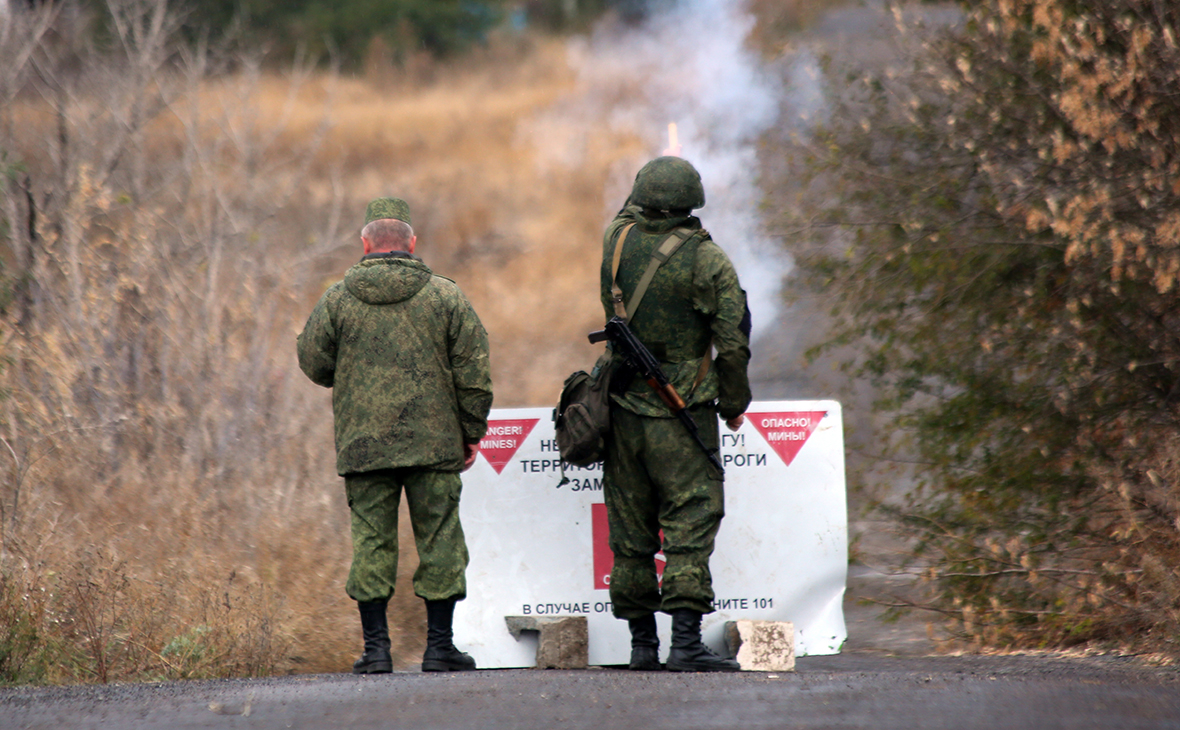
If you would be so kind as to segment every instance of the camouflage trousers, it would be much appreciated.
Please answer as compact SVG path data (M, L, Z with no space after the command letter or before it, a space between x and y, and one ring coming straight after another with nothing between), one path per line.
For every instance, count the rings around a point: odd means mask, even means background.
M458 473L412 468L378 470L345 476L345 485L351 516L353 558L345 590L355 600L362 602L385 601L393 595L397 576L398 554L398 520L400 495L404 487L419 560L413 579L414 593L425 600L463 599L466 595L465 571L469 556L459 518L461 480Z
M611 426L604 463L604 492L614 563L610 581L610 594L615 616L622 619L639 618L652 613L687 608L704 614L712 611L713 594L709 561L724 510L723 481L679 419L642 417L615 405L611 409ZM715 447L719 441L717 416L711 405L689 409L706 444ZM666 563L661 584L657 579L654 555L661 550L660 530Z

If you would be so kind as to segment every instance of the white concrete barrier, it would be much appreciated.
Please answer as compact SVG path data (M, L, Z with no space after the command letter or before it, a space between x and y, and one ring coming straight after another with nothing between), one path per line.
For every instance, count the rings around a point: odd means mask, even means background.
M609 576L613 558L609 546L600 467L565 469L570 482L560 486L560 461L554 440L551 408L495 409L476 464L464 476L461 515L472 559L467 572L469 598L458 605L455 620L455 644L474 655L481 668L534 666L536 654L536 632L525 632L518 641L506 630L506 616L586 616L589 634L590 665L626 664L630 651L627 624L611 615ZM714 612L703 617L703 638L713 649L726 654L725 622L738 620L789 621L795 625L795 653L800 656L837 653L846 637L842 606L847 570L847 530L841 409L835 401L780 401L751 403L744 426L736 434L722 426L722 458L726 471L726 510L711 563L716 597ZM666 658L670 630L669 617L660 613L661 659Z

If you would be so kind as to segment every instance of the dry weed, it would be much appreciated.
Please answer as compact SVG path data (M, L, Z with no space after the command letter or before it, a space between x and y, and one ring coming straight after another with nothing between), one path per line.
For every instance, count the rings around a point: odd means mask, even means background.
M306 381L296 366L292 340L321 290L359 256L356 234L368 199L390 193L410 200L425 261L463 285L491 333L497 406L550 404L567 372L590 363L596 354L583 338L601 319L596 289L600 229L610 212L602 194L618 160L636 155L636 143L601 120L576 169L553 167L521 125L571 92L562 42L537 38L489 48L482 57L432 69L429 79L343 78L299 68L279 75L245 61L234 75L211 75L205 59L188 56L180 69L165 66L167 43L148 34L131 57L92 59L81 72L61 48L36 45L38 75L10 67L0 80L0 151L19 163L2 185L3 219L33 224L8 227L0 243L14 297L3 318L4 386L0 432L4 442L0 611L13 631L0 653L0 669L10 681L64 682L346 670L360 645L355 608L342 589L349 561L348 514L333 463L330 394ZM407 520L403 514L404 562L391 613L395 654L406 664L416 661L423 645L424 610L409 586L415 559ZM164 5L156 0L118 0L145 24Z

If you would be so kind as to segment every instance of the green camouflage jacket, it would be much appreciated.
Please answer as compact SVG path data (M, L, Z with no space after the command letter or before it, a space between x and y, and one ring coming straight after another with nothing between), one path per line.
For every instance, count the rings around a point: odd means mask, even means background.
M655 274L637 311L631 313L630 328L660 362L673 385L689 406L716 401L721 418L730 419L744 412L751 399L747 368L750 357L749 340L750 325L746 297L730 260L693 216L654 220L645 217L639 207L627 205L605 230L601 274L601 299L608 319L615 314L611 299L612 261L616 240L622 228L632 222L638 224L628 233L617 277L625 302L629 301L655 249L676 226L697 230ZM614 395L615 401L630 411L643 416L672 417L670 410L643 380L636 378L625 393ZM693 392L692 387L711 338L718 355L702 383Z
M297 341L299 366L314 383L332 388L338 473L343 475L397 467L424 467L458 472L463 466L463 443L477 443L485 433L492 400L487 333L469 302L454 282L436 275L421 261L407 255L375 254L348 269L344 280L331 286L318 301Z

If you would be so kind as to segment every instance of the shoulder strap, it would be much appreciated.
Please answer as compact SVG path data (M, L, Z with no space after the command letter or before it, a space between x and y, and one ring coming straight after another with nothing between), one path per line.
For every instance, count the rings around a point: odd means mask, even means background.
M711 338L703 357L696 376L688 394L691 396L704 380L708 372L712 362L713 341Z
M624 304L622 292L617 282L617 274L621 257L621 252L627 235L635 224L633 223L622 229L615 245L612 267L612 299L615 309L615 314L625 320L629 319L637 310L656 272L662 264L669 260L684 243L694 235L695 231L684 228L676 228L669 234L653 253L629 303Z
M636 224L633 222L624 227L620 232L616 240L614 249L612 265L612 300L616 316L626 320L627 316L626 309L624 304L622 291L617 282L617 275L621 259L621 254L626 238L630 231Z

